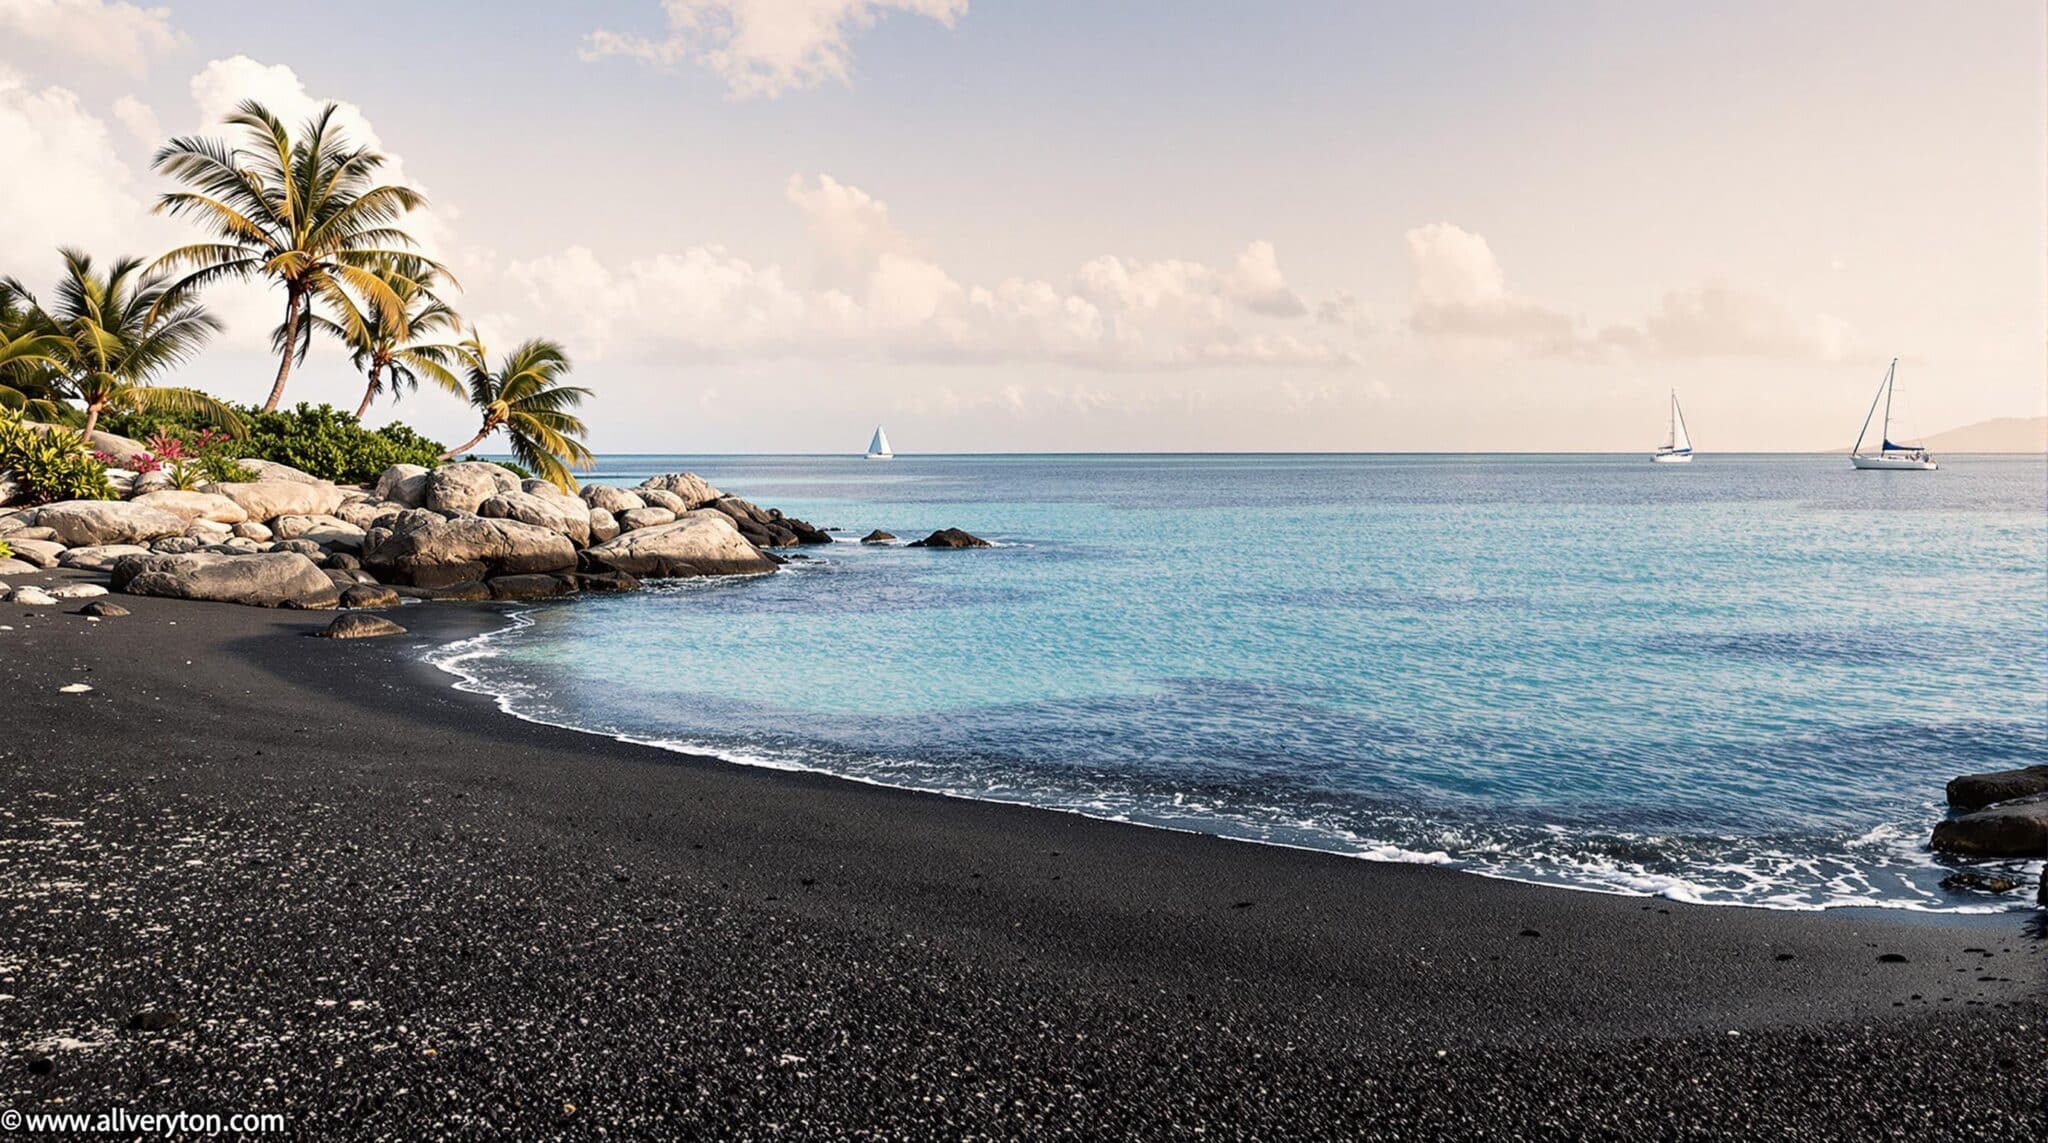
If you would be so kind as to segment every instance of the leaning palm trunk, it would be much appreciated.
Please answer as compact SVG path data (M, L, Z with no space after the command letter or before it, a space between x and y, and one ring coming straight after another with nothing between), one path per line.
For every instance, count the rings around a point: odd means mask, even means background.
M283 328L285 333L284 347L273 386L262 409L266 413L274 412L280 403L288 381L295 356L294 348L297 344L300 324L302 318L303 296L296 288L288 290L288 304Z
M469 452L489 437L500 426L492 422L486 422L481 431L474 437L464 444L455 447L442 454L441 459L445 461Z
M380 387L380 373L383 366L373 366L369 373L365 391L355 415L359 422L365 417Z

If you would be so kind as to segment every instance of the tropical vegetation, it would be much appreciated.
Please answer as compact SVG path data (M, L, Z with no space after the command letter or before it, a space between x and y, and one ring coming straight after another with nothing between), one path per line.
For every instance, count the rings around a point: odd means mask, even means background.
M209 233L150 260L126 257L101 265L84 251L63 249L64 271L46 306L17 277L0 278L0 470L36 500L111 496L104 469L114 458L91 452L96 429L149 441L140 455L121 447L121 466L164 470L176 485L246 477L236 458L273 460L331 480L365 482L397 463L432 465L462 454L502 432L519 465L566 489L576 486L570 469L591 463L584 424L574 413L590 390L566 383L571 364L559 343L535 337L494 363L447 298L456 279L403 228L405 217L426 204L419 191L379 180L388 158L349 139L329 104L294 131L264 105L249 100L225 119L233 138L179 137L158 150L152 167L180 185L157 201L158 213L194 221ZM201 300L212 284L236 279L268 282L283 293L283 316L271 337L278 367L261 406L231 405L203 392L168 383L174 369L192 360L224 326ZM399 423L369 430L360 422L375 404L419 391L423 387L465 399L481 418L476 437L451 450ZM336 342L364 381L354 415L323 404L280 408L291 375L322 339Z

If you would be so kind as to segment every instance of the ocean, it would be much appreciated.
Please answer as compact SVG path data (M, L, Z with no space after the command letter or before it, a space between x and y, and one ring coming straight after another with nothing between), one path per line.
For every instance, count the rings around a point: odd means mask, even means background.
M433 652L435 661L518 716L736 761L1382 860L1426 862L1527 882L1794 910L1853 905L1986 912L2007 904L1939 886L1949 869L1924 849L1950 776L2048 760L2048 464L2038 457L1953 457L1936 474L1853 472L1844 456L1709 455L1688 466L1652 466L1644 456L1144 455L905 456L887 463L821 456L606 456L586 479L630 486L653 472L683 471L841 534L769 578L661 583L640 594L530 606L505 630ZM992 540L993 550L943 551L852 543L874 527L911 539L953 525Z

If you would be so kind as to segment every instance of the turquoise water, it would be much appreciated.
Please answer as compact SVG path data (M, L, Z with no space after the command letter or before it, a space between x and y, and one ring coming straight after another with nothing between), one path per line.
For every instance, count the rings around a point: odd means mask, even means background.
M644 594L535 607L516 628L442 653L443 662L523 716L768 765L1384 859L1437 862L1498 876L1712 902L1799 908L1866 903L1943 910L1997 905L1939 889L1945 869L1921 848L1951 775L2048 759L2048 466L2039 458L1957 457L1938 474L1853 472L1843 457L1713 456L1681 469L1627 456L909 456L887 464L823 457L611 457L591 479L628 485L655 471L695 470L723 488L856 537L877 526L907 538L958 525L1001 544L981 552L836 544L761 580L671 583Z

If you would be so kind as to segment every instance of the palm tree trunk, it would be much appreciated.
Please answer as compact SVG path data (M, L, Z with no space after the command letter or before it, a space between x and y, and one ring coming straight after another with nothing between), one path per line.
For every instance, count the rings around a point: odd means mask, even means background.
M378 377L382 366L373 366L368 376L368 380L362 400L355 414L356 419L360 422L367 412L378 389Z
M497 426L487 423L483 429L469 441L442 454L441 459L445 461L472 450L493 432Z
M299 326L302 318L303 294L296 288L288 287L288 303L284 326L285 332L284 347L273 387L262 409L265 413L274 412L281 401L290 373L297 347Z
M81 435L81 439L89 452L91 449L90 435L94 432L103 406L99 404L88 404L86 419Z

